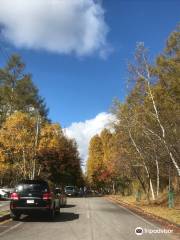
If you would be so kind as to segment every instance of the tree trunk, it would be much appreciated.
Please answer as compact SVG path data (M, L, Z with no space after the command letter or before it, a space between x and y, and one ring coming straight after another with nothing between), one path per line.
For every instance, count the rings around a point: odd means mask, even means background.
M39 133L39 129L40 117L38 112L37 113L36 131L35 140L34 149L34 153L33 164L32 175L32 179L34 179L36 174L36 156L38 141Z
M151 190L152 199L155 200L155 198L153 186L152 181L150 176L149 171L144 160L144 158L142 154L134 140L129 129L128 128L129 135L132 142L136 150L139 154L141 158L143 161L143 165L146 171L149 181L150 190Z
M25 179L26 175L26 163L25 150L23 148L23 176Z
M151 82L147 81L148 83L148 88L149 92L152 102L155 113L156 118L162 133L162 136L163 142L171 159L171 160L177 171L178 175L179 177L180 175L180 169L171 151L170 150L166 141L166 134L165 129L160 120L158 111L156 105L154 98L154 97L151 90L150 83Z
M155 160L156 162L157 176L157 180L156 193L157 198L159 194L159 187L160 183L159 176L159 163L157 159L157 155Z
M41 169L41 165L40 164L37 175L40 176Z
M115 182L113 181L112 185L113 193L114 194L116 194L115 186Z
M150 176L149 171L144 161L144 166L149 180L149 184L151 192L152 198L154 201L155 199L154 189L153 186L152 181Z
M148 195L147 192L146 187L144 183L139 175L135 169L134 167L133 169L135 174L141 185L144 192L146 196Z
M147 76L147 77L139 72L138 69L136 72L138 76L142 78L147 82L148 88L148 92L150 96L155 114L155 117L159 126L161 130L162 137L160 138L162 139L165 146L172 162L178 174L179 177L180 175L180 168L177 163L173 155L168 146L166 139L166 134L165 129L160 119L159 114L154 98L151 88L150 83L150 73L148 65L146 60L144 56L145 55L141 55L143 56L144 63L146 67L145 72L146 70Z

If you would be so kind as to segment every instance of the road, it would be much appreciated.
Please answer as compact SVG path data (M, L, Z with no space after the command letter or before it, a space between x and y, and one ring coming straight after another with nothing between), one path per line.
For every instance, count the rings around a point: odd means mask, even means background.
M59 216L57 216L53 222L47 221L49 220L41 216L31 218L25 216L19 221L15 222L11 221L7 221L0 225L0 239L5 240L61 240L59 239L66 240L133 240L140 239L147 240L151 239L155 240L178 239L177 236L170 234L162 234L156 233L153 234L145 233L141 236L137 236L135 233L135 228L140 227L148 229L157 229L158 227L126 209L108 201L102 198L68 198L68 205L66 208L62 208Z
M0 201L0 210L8 210L9 208L9 201Z

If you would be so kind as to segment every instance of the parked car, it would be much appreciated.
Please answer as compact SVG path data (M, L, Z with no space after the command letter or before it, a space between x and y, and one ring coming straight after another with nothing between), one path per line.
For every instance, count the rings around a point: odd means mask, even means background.
M58 196L52 190L46 181L40 180L23 180L15 187L15 191L11 194L10 201L10 213L13 220L16 220L20 218L21 214L31 214L39 211L43 212L47 214L49 218L53 219L55 214L60 212L60 201Z
M8 194L4 189L0 189L0 200L4 200L8 199Z
M60 188L56 188L55 191L58 196L59 196L60 204L61 207L65 207L67 203L67 197L64 191Z
M79 192L77 188L78 187L72 186L66 186L65 189L65 194L68 196L78 196Z
M3 187L2 189L5 193L6 191L7 196L7 200L11 199L10 198L11 193L14 191L14 188L7 187Z

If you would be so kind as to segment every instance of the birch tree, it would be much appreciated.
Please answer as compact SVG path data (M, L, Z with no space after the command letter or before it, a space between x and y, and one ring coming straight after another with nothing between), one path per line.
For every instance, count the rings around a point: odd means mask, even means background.
M152 113L156 122L159 127L159 132L157 133L154 132L150 129L148 129L149 132L155 136L161 141L162 141L173 164L177 172L178 176L180 176L180 168L178 162L175 157L168 143L167 138L167 132L164 125L162 118L160 117L160 113L158 109L156 101L154 95L152 86L153 80L154 82L153 75L151 69L152 69L148 61L147 48L146 50L143 43L139 43L136 50L135 57L135 61L136 61L135 65L130 64L129 66L129 70L132 74L132 76L136 82L138 78L139 79L142 79L147 85L146 92L149 97L150 101L151 100L153 112Z

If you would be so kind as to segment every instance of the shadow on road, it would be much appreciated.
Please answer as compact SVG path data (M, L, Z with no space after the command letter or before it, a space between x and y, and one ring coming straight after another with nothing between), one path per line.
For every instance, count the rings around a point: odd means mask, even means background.
M84 198L96 198L105 196L101 194L100 194L98 195L89 195L75 196L68 196L68 198L75 198L79 199Z
M58 218L54 220L57 221L58 219L58 222L71 221L78 219L79 219L79 214L68 212L64 212L60 213L61 214L57 217Z
M52 220L51 221L48 217L43 214L37 215L33 214L35 215L25 216L21 217L20 221L23 222L52 222L50 223L55 222L62 222L71 221L75 220L79 218L79 214L77 214L70 212L63 212L61 213Z
M68 204L63 207L64 208L72 208L76 206L77 205Z

